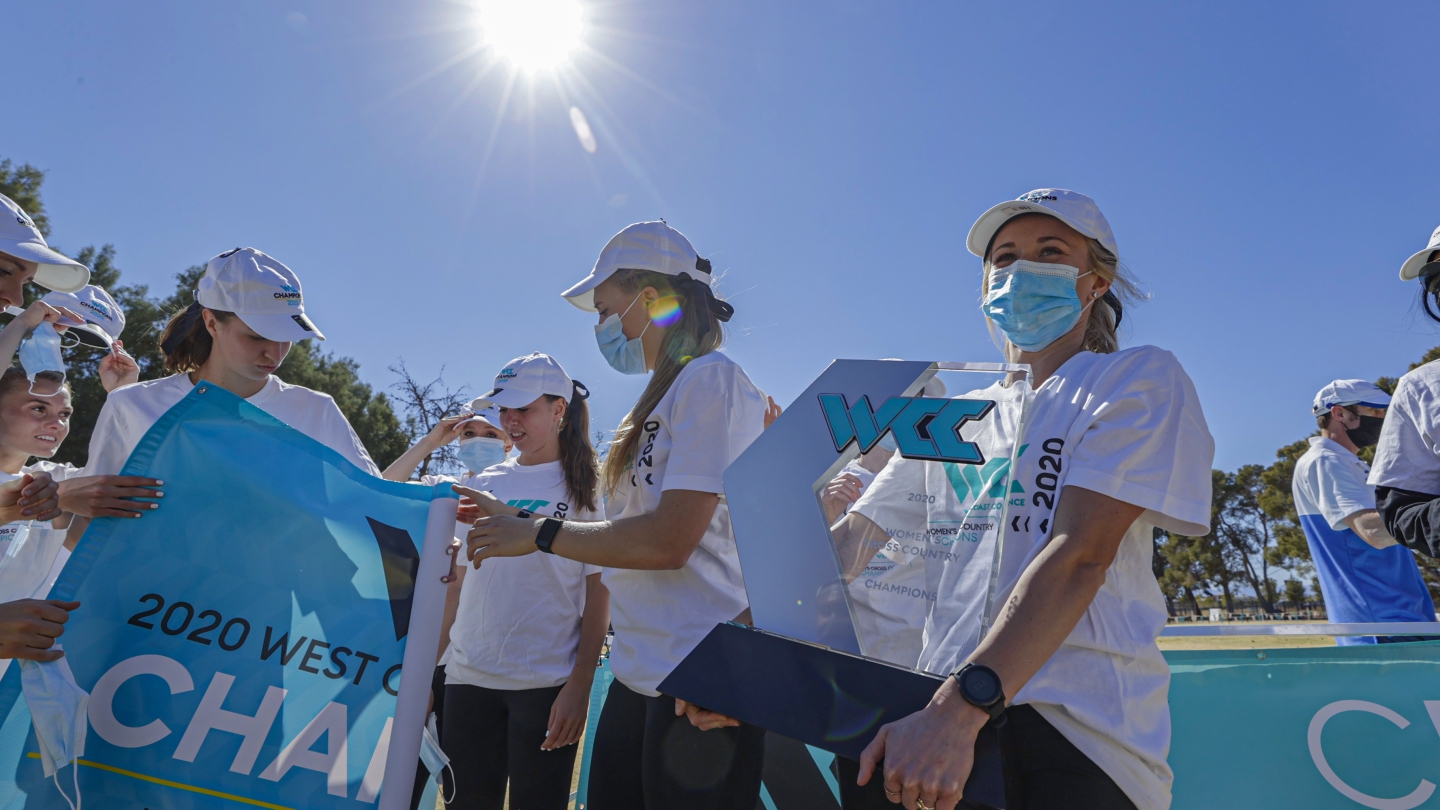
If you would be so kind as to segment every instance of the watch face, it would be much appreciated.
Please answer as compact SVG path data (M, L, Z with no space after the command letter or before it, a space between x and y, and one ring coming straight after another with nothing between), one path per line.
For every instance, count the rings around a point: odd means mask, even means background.
M963 674L961 685L966 695L972 702L982 705L987 705L999 698L999 681L989 670L976 668L968 668Z

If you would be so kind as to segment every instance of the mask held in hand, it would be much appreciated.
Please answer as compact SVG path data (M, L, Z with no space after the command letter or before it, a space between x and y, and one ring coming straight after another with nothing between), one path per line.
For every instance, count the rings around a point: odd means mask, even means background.
M21 342L18 351L19 360L30 382L30 394L40 396L53 396L59 392L60 385L65 381L66 367L61 352L61 337L50 322L44 322L35 328L30 336ZM43 374L41 390L36 391L35 380ZM55 390L49 390L46 380L55 386Z
M88 726L88 694L76 684L65 657L53 661L40 662L20 659L22 691L30 712L40 752L44 774L54 780L57 788L73 809L79 802L78 764L73 765L77 771L74 777L76 799L73 803L59 786L57 771L83 757ZM53 649L61 649L57 643Z

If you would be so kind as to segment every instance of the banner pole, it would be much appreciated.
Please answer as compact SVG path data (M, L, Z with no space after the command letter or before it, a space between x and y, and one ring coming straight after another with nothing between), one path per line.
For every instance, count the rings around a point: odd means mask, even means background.
M419 756L422 730L427 714L427 699L437 659L446 589L440 579L448 573L451 558L444 551L453 543L458 498L446 497L431 502L416 582L398 697L396 703L378 810L408 810Z

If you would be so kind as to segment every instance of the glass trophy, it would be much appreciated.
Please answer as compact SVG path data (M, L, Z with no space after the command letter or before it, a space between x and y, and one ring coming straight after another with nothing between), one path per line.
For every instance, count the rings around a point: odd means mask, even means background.
M1029 366L990 363L837 360L729 467L724 476L727 501L753 617L753 629L722 625L660 686L663 691L718 711L741 709L733 716L853 758L880 726L923 707L940 682L974 650L994 620L1008 506L1027 495L1010 477L1032 396ZM976 778L991 781L988 805L1003 808L1003 791L998 796L998 755L981 756L977 746Z

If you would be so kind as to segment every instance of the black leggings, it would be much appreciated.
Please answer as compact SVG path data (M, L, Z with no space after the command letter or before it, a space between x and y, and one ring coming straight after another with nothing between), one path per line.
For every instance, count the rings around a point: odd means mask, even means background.
M1007 708L1005 725L1000 728L1001 757L1008 810L1135 810L1135 805L1110 777L1029 705L1020 704ZM899 805L889 802L884 792L882 769L878 768L866 786L855 785L859 769L857 762L837 756L836 763L843 808L847 810L895 810Z
M498 690L469 685L449 684L445 686L445 723L440 746L449 757L454 775L452 810L502 810L509 781L511 810L565 810L568 804L577 745L571 745L554 751L541 751L551 708L562 686L524 690Z
M764 730L751 725L705 731L693 727L686 716L675 716L675 698L642 696L617 681L612 683L598 723L591 761L587 810L756 810L759 800L764 754Z

